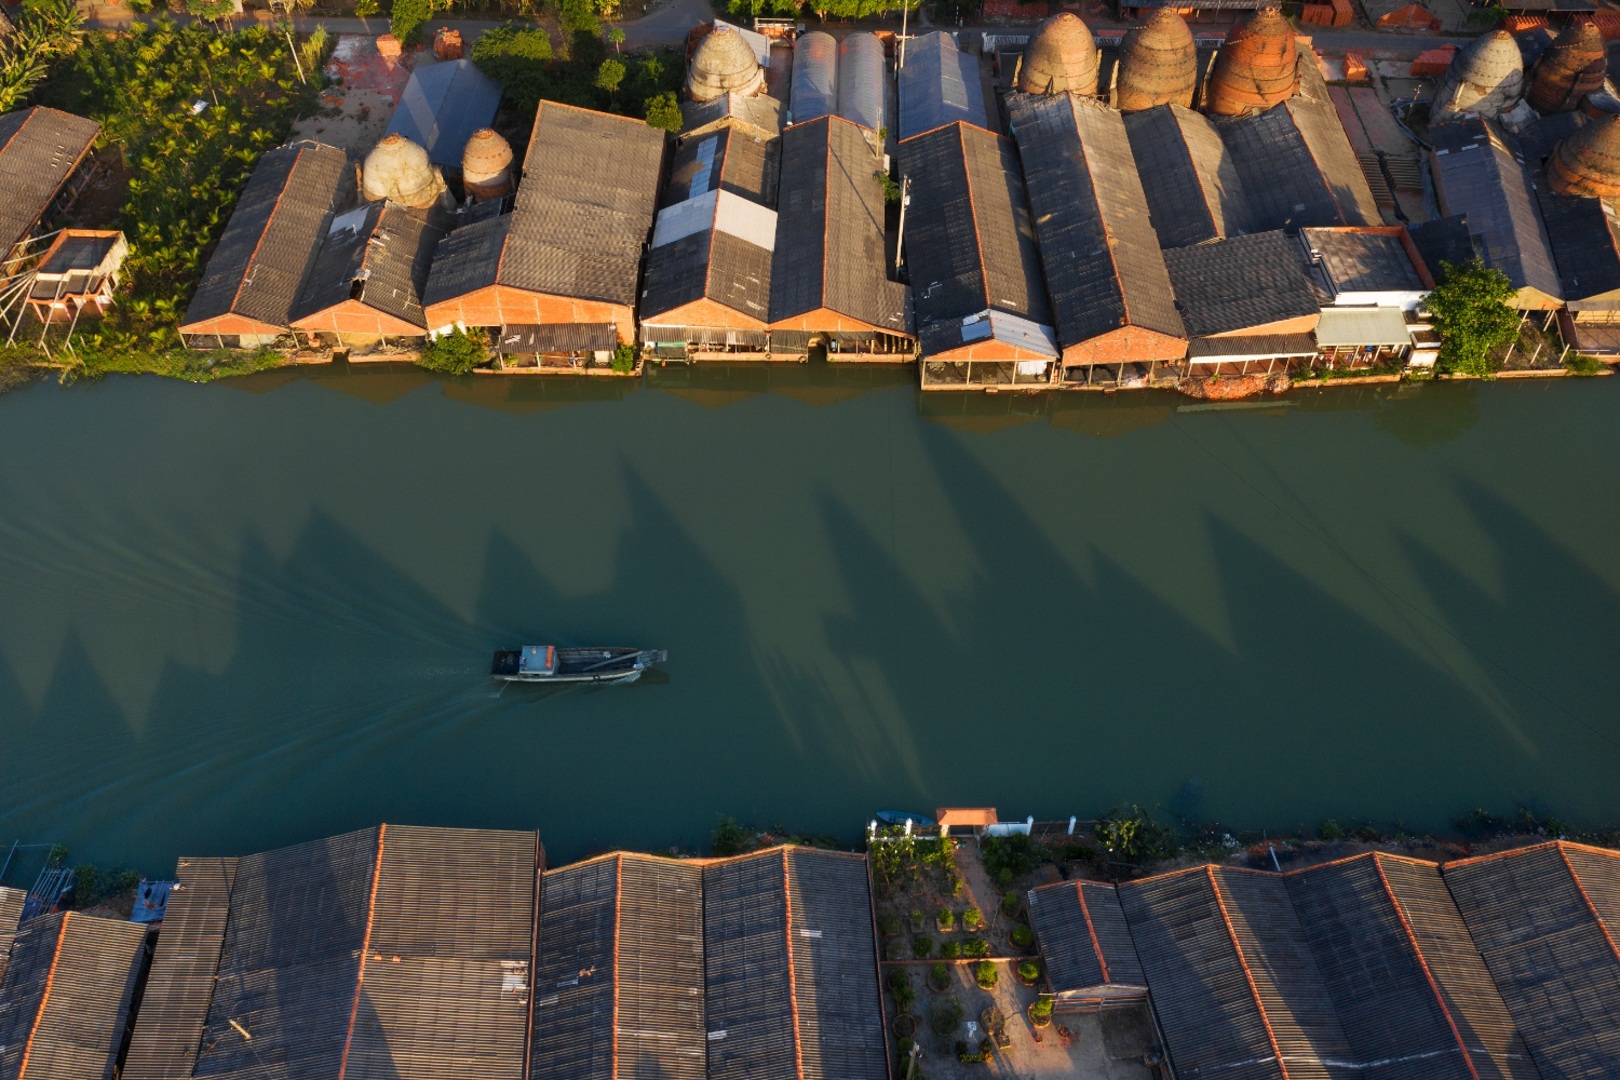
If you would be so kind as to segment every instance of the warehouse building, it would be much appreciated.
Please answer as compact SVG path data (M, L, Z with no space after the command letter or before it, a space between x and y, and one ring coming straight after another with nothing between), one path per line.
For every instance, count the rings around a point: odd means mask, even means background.
M983 128L990 127L981 84L977 57L960 51L955 38L947 32L931 31L905 44L905 65L897 72L898 136L903 141L957 120Z
M908 288L889 279L882 160L864 128L835 116L824 116L814 121L794 124L782 136L778 223L771 270L770 349L774 360L804 359L812 347L825 347L829 361L909 362L915 353Z
M1166 252L1164 258L1176 296L1176 304L1190 337L1187 367L1194 374L1243 376L1252 372L1270 374L1279 367L1316 355L1314 333L1320 318L1320 306L1303 272L1298 251L1283 231L1273 231L1246 235Z
M1211 119L1178 104L1166 104L1126 115L1125 121L1130 147L1149 207L1151 221L1163 249L1173 249L1255 231L1249 220L1249 200L1234 158L1221 138L1221 131Z
M10 265L19 244L29 239L37 227L70 193L71 186L101 130L98 122L53 109L36 106L0 115L0 265L0 281L10 276Z
M1035 888L1028 893L1030 923L1040 948L1056 1011L1084 1012L1141 1002L1147 999L1147 983L1115 886L1101 882L1073 880Z
M133 923L64 912L34 917L17 933L0 980L0 1077L11 1080L33 1077L48 1080L112 1080L126 1037L131 1005L147 956L147 927Z
M1317 361L1331 367L1379 365L1403 361L1424 367L1432 363L1437 352L1431 327L1419 320L1418 309L1435 283L1406 230L1402 225L1373 227L1309 228L1301 230L1299 241L1306 258L1307 275L1321 305L1321 318L1316 328Z
M1025 198L1016 147L1008 140L959 120L900 143L900 172L911 185L911 223L904 240L911 278L922 361L921 385L924 389L1041 386L1052 383L1060 355L1048 305L1031 216Z
M1620 879L1620 853L1560 840L1444 865L1444 879L1530 1053L1543 1077L1620 1076Z
M192 348L259 348L290 332L304 281L336 214L352 206L356 193L354 172L344 151L312 141L300 141L266 152L255 168L214 251L178 330Z
M337 216L332 222L304 286L292 325L311 342L344 346L417 339L426 335L426 323L421 301L434 251L444 232L436 223L440 215L385 202L370 204Z

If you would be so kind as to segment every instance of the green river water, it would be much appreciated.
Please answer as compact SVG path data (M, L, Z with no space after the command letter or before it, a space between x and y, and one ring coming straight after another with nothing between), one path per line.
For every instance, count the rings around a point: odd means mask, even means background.
M149 378L34 385L0 397L0 840L62 840L81 857L164 872L179 854L243 853L377 822L540 828L554 862L610 845L698 844L719 815L853 837L872 809L995 804L1006 818L1089 816L1124 801L1235 826L1290 828L1332 816L1439 828L1474 805L1507 812L1518 799L1578 822L1620 820L1619 379L1357 388L1299 393L1261 408L1204 408L1168 395L920 396L912 372L797 368L655 372L647 382L483 378L444 382L410 369L279 372L202 387ZM559 690L495 686L486 671L493 648L549 641L668 647L668 669L629 687Z

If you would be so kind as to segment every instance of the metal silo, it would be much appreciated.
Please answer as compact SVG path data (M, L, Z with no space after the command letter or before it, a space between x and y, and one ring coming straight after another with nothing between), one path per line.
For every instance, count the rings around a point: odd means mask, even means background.
M885 127L885 82L886 68L883 45L873 33L857 33L849 36L841 43L838 53L838 115L875 132Z
M838 97L837 67L838 63L838 48L835 39L823 32L815 31L800 36L795 43L790 100L789 104L792 123L803 123L828 115L837 113Z

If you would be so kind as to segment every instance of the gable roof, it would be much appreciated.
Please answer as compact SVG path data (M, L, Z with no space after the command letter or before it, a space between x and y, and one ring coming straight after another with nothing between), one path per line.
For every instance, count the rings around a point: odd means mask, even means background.
M440 303L496 284L513 219L513 214L504 214L465 225L450 232L438 241L423 296L424 306Z
M1138 326L1173 337L1186 336L1176 309L1170 281L1120 114L1073 95L1039 97L1015 93L1008 100L1060 344L1065 348L1126 326Z
M916 323L926 354L963 344L964 319L990 312L1006 313L1045 329L1045 334L1018 335L1017 346L1058 354L1046 292L1016 149L1009 140L959 121L900 143L901 173L912 179L909 230L904 242L913 285ZM991 319L990 334L1017 333L1016 323L998 325Z
M443 231L430 223L430 214L389 203L374 203L334 218L311 268L293 320L299 321L351 299L419 327L426 327L421 298L427 282L430 265Z
M0 988L0 1076L61 1077L76 1080L110 1080L123 1045L131 997L141 969L147 929L144 925L65 912L35 917L18 933Z
M1294 231L1303 226L1362 225L1381 223L1381 215L1360 212L1356 196L1347 193L1356 186L1367 186L1352 153L1350 159L1351 174L1343 171L1343 162L1319 161L1300 121L1302 117L1318 118L1289 100L1258 114L1221 122L1218 129L1244 187L1248 222L1254 229ZM1309 129L1319 131L1323 125L1313 123Z
M9 256L12 248L24 239L44 215L102 130L96 121L45 107L36 106L0 115L0 260Z
M782 126L782 102L767 94L744 95L728 93L709 101L703 102L684 100L680 103L683 138L710 130L716 130L725 127L737 127L757 136L771 138L780 134Z
M1238 169L1215 124L1204 115L1171 103L1124 116L1131 149L1148 203L1152 223L1163 248L1176 248L1249 231L1247 196Z
M1620 853L1558 840L1529 847L1446 864L1443 875L1471 934L1543 1076L1602 1076L1620 1071Z
M254 170L207 265L180 329L185 332L210 320L234 314L273 328L288 328L304 281L335 211L352 200L355 179L344 151L318 143L302 141L267 151Z
M961 121L983 128L989 126L977 58L960 51L953 36L943 31L933 31L919 36L905 44L905 66L897 71L898 117L898 136L904 140L956 121Z
M1447 214L1464 214L1484 262L1506 274L1516 289L1532 289L1554 300L1561 298L1561 286L1523 161L1511 139L1486 121L1471 119L1431 127L1432 159L1442 210Z
M645 323L705 297L722 304L762 327L769 315L772 257L778 218L774 212L723 190L713 190L660 212L652 247L648 253L640 316Z
M1336 1067L1352 1059L1349 1046L1281 875L1208 866L1120 885L1119 894L1177 1075L1187 1080L1217 1076L1229 1080L1337 1080L1360 1072Z
M670 206L718 188L767 206L776 205L779 142L773 138L764 138L740 127L728 126L681 138L672 160L670 176L663 193L662 206Z
M1075 880L1045 886L1029 891L1029 915L1054 993L1071 994L1081 991L1118 988L1145 988L1147 984L1115 887L1107 883Z
M1414 261L1415 248L1411 248L1400 227L1305 228L1301 233L1301 242L1323 277L1330 299L1346 292L1421 292L1433 287L1433 281L1424 280L1427 272Z
M1321 310L1300 266L1299 256L1286 235L1278 229L1165 252L1165 261L1175 292L1177 306L1191 335L1225 334L1316 314Z
M770 320L775 323L826 308L890 334L909 334L908 289L888 279L885 243L886 199L878 177L880 165L861 127L837 117L824 117L791 127L783 134L778 226L772 266Z
M1288 873L1288 890L1358 1062L1381 1062L1380 1080L1539 1080L1537 1071L1447 889L1438 865L1376 852Z
M665 133L639 120L543 101L538 107L499 272L499 284L552 295L634 304L642 252L653 224L665 146Z
M500 85L482 73L469 58L420 65L412 71L391 117L385 135L400 134L425 148L432 163L442 167L460 169L466 143L475 132L492 124L499 106L502 92Z

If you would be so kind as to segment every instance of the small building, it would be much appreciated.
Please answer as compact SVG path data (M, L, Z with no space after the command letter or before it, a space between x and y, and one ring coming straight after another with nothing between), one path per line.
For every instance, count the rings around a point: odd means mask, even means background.
M355 197L355 173L344 150L311 141L300 141L266 152L255 168L208 263L178 330L187 344L195 348L255 348L268 345L289 332L303 284L335 214L349 208Z
M29 239L36 227L67 196L73 179L102 130L98 122L53 109L35 106L0 115L0 281L11 277L11 260L18 245Z
M1067 94L1040 97L1019 93L1009 97L1009 113L1019 151L1062 356L1062 381L1092 385L1102 367L1104 382L1149 377L1158 363L1181 361L1186 352L1186 335L1121 115L1087 99Z
M640 309L642 344L660 358L686 360L769 360L767 327L771 294L772 262L778 224L776 211L718 187L660 211L648 256Z
M935 821L940 828L942 836L951 835L951 829L968 829L975 835L983 835L985 831L999 824L997 808L936 808Z
M593 365L605 370L617 345L632 343L641 258L652 230L665 150L665 133L638 120L546 101L539 105L512 213L457 228L438 244L424 298L426 325L434 335L472 326L488 331L495 350L513 357L515 366L537 371L580 371Z
M34 917L17 934L0 982L0 1075L9 1078L41 1077L80 1080L112 1080L125 1044L132 1000L147 952L147 927L134 923L63 912Z
M897 72L898 120L898 137L905 140L958 120L983 128L989 128L977 57L960 51L954 36L942 31L931 31L905 43L905 65Z
M1176 305L1191 337L1188 359L1189 371L1203 375L1248 375L1253 368L1271 374L1278 366L1313 357L1317 350L1312 336L1320 318L1320 305L1301 269L1298 251L1281 230L1242 236L1165 252L1164 258L1175 293Z
M1488 121L1476 118L1431 127L1431 164L1441 215L1464 215L1485 264L1505 273L1517 291L1515 305L1522 310L1556 311L1563 302L1560 282L1523 159L1515 141Z
M829 361L905 362L915 357L910 290L888 276L883 162L864 128L835 116L793 125L783 133L777 228L771 271L770 348L774 359L805 359L812 347L825 347Z
M426 335L426 325L421 300L426 285L431 259L444 232L430 220L430 213L387 203L372 203L340 215L333 220L303 290L292 326L312 343L345 346L417 339Z
M99 317L113 304L122 265L128 254L128 245L123 233L115 230L65 229L59 232L34 271L34 281L28 296L29 307L42 322L72 322L86 312Z
M125 1080L185 1080L190 1077L257 1078L272 1073L290 1076L387 1076L405 1080L441 1080L449 1076L522 1076L526 1068L531 1003L530 978L541 849L535 832L418 828L386 825L233 860L181 860L178 890L159 938L123 1076Z
M441 168L460 169L465 146L474 133L491 125L499 108L502 92L500 85L482 73L471 59L456 59L418 66L413 70L390 119L385 135L399 135L425 148L432 163Z
M908 229L903 239L913 293L917 331L922 355L921 385L925 388L1039 387L1052 384L1060 357L1016 148L1011 141L959 120L900 143L900 171L911 183Z
M1248 220L1249 202L1237 165L1221 136L1222 129L1204 115L1171 103L1128 114L1124 122L1148 205L1151 221L1162 247L1168 249L1203 243L1251 231Z
M1055 1012L1088 1012L1142 1002L1148 997L1147 983L1114 885L1078 879L1034 888L1028 894L1030 924L1035 933L1054 1002Z
M1308 277L1323 309L1316 331L1319 361L1330 366L1376 366L1409 361L1425 367L1429 349L1415 351L1414 331L1422 337L1429 327L1418 319L1418 308L1435 284L1404 227L1396 226L1301 229L1299 240L1305 257Z

